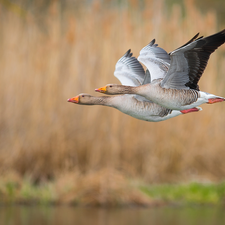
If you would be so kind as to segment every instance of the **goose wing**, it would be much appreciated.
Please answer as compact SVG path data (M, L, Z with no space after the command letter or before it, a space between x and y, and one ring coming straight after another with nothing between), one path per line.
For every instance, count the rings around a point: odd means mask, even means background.
M202 75L205 69L210 56L217 48L225 42L225 29L211 36L205 37L206 38L201 37L194 41L175 50L170 53L171 57L171 64L168 72L160 85L164 88L183 89L192 89L199 90L198 82Z
M114 75L120 81L122 85L134 86L138 86L142 84L144 80L145 76L145 72L143 67L138 60L134 57L132 57L133 53L132 55L130 48L118 61L116 64L115 68Z
M153 81L155 79L164 78L166 74L168 71L171 61L170 56L170 52L169 54L163 49L159 47L158 48L158 44L155 44L155 39L153 39L150 43L141 50L138 59L141 62L147 67L150 72L151 76L151 81ZM182 46L179 48L181 48L196 40L197 36L198 38L199 33L198 32L195 36Z
M154 38L151 42L140 51L140 56L139 54L138 60L146 66L149 71L151 75L151 81L155 80L153 79L164 78L169 68L170 62L170 57L168 53L163 49L157 46L159 45L155 44L155 40Z

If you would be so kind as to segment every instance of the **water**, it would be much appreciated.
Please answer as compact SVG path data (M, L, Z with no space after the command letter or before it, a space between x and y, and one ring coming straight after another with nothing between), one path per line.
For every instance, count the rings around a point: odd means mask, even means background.
M225 224L225 217L224 208L208 207L169 207L147 208L113 208L109 209L95 208L84 208L64 206L46 207L48 206L8 206L6 207L0 207L0 225L71 225L136 225L191 225L198 225L202 224L207 225L218 225Z

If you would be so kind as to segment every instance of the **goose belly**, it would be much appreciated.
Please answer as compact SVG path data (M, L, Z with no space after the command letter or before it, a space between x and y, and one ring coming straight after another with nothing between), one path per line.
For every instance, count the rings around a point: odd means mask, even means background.
M180 111L174 111L166 109L163 107L157 104L151 102L145 101L133 101L132 104L133 102L132 106L130 105L123 105L123 107L117 107L117 109L126 114L138 119L151 122L157 122L165 120L179 115L182 114Z

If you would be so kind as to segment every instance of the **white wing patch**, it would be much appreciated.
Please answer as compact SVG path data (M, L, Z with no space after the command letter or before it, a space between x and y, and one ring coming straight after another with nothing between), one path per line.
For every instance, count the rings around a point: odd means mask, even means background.
M135 57L132 57L132 55L131 50L128 50L124 55L124 56L120 58L116 64L115 68L114 75L120 81L122 85L134 86L138 86L142 84L144 80L145 76L145 72L142 66Z
M145 65L150 72L151 76L151 81L152 81L159 78L164 78L169 68L170 64L170 57L166 51L158 46L157 44L153 44L155 43L155 39L154 38L151 42L140 51L140 56L139 54L138 60Z

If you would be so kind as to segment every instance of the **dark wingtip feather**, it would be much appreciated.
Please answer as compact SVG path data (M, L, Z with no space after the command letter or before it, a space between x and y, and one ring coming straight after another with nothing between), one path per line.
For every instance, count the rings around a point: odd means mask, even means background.
M199 33L198 33L190 40L195 40L199 35Z
M188 41L188 42L176 49L177 50L183 47L184 47L192 42L200 39L204 37L202 36L198 38L196 38L200 35L199 34L198 32L193 38ZM171 55L172 52L167 53L170 55ZM174 49L174 51L175 51L175 50Z
M190 81L185 85L193 89L199 90L199 86L197 84L203 73L207 65L207 63L211 54L220 46L225 43L225 29L217 33L204 38L201 37L196 40L196 45L191 51L187 51L186 54L187 58L189 55L189 64L194 63L195 63L195 57L198 57L199 65L195 65L192 72L192 67L190 67L190 75L189 77Z
M129 49L124 55L124 57L130 57L134 54L132 52L131 54L131 49Z
M151 46L155 44L155 39L154 39L148 44Z

